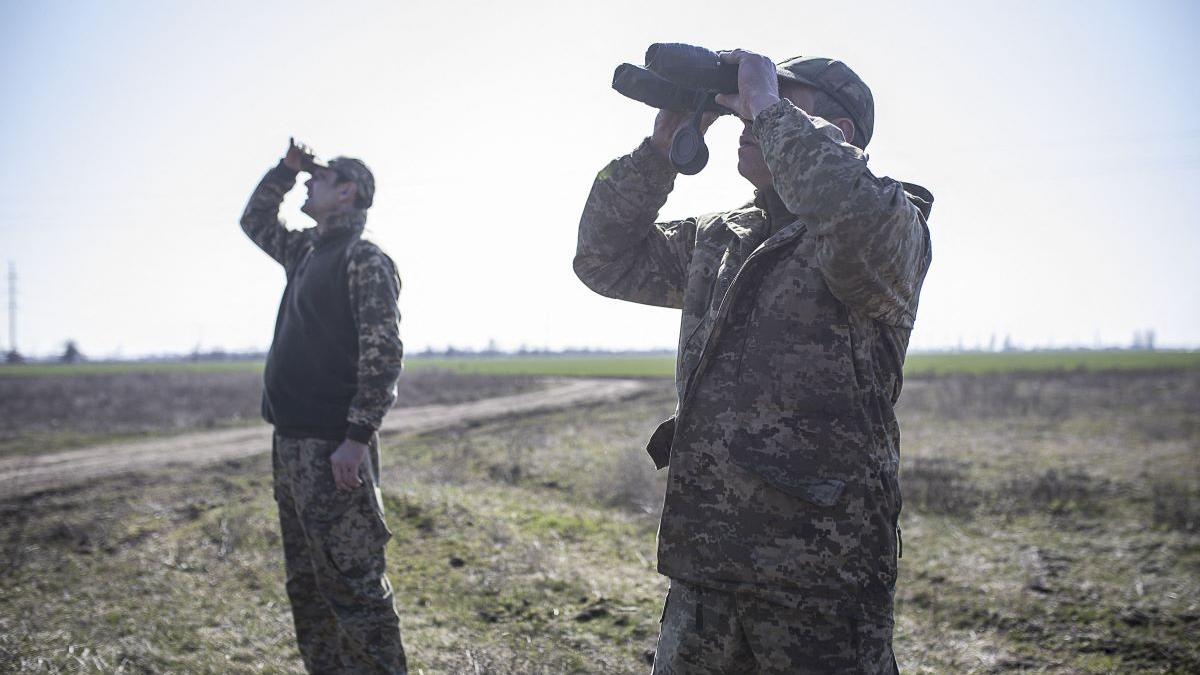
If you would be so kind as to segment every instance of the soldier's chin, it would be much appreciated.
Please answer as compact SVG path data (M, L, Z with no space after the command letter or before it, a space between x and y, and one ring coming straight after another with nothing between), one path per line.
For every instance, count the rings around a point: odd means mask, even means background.
M751 146L743 146L739 150L737 167L739 174L746 178L752 182L760 175L768 171L765 161L761 153L758 149Z

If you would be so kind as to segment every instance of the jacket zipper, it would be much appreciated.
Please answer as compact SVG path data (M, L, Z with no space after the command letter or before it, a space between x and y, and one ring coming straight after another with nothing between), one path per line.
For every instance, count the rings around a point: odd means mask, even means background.
M795 239L805 232L807 228L802 225L797 231L768 246L759 249L750 255L736 274L720 303L716 317L714 318L712 331L707 338L697 359L697 363L687 379L688 388L679 406L679 414L681 415L694 390L695 378L701 372L710 353L710 347L718 333L722 328L725 316L728 312L740 280L753 262L770 252Z
M748 328L753 325L757 312L758 307L756 303L751 309L749 315L745 320L742 336L740 343L735 377L735 381L741 382L745 355L748 348L748 338L749 340Z

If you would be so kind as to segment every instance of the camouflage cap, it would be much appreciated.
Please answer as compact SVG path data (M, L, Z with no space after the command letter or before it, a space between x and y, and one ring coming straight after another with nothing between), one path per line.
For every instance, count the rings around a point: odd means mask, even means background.
M363 161L359 159L339 156L328 161L325 166L335 172L338 176L339 182L350 182L355 184L357 191L355 206L361 209L367 209L372 205L375 186L373 174Z
M855 126L857 136L852 143L864 149L873 134L874 116L873 97L870 90L862 79L843 62L831 58L798 56L787 60L777 65L778 76L781 80L797 82L816 88L827 95L843 108Z

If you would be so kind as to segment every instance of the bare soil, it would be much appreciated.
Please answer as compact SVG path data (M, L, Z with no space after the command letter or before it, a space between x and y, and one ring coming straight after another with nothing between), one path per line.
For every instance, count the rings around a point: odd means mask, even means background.
M199 464L239 458L265 452L270 448L269 428L263 423L248 427L189 433L148 440L108 443L73 450L0 459L0 498L22 494L133 470L144 470L172 464ZM645 380L605 379L573 379L556 381L548 387L527 392L464 402L395 408L385 419L380 431L384 435L424 433L438 429L474 424L489 419L524 415L552 409L620 399L637 394L648 386Z
M111 440L130 440L149 435L160 436L184 432L252 425L261 420L262 374L253 370L216 370L209 372L191 370L42 376L0 376L0 456L16 454L36 454L92 445ZM462 374L430 369L406 372L398 382L396 408L457 403L533 390L543 386L544 380L533 377L507 377Z

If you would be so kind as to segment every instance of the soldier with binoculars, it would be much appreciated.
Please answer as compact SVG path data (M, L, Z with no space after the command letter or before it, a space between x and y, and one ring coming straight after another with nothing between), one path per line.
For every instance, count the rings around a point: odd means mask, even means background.
M832 59L801 56L777 65L765 56L742 50L716 53L684 45L654 45L644 68L622 65L613 81L618 91L659 108L652 134L632 153L612 161L597 175L580 222L574 269L586 286L607 297L682 310L677 372L678 410L652 434L647 450L659 468L670 466L658 541L658 571L671 578L654 665L654 673L893 673L897 670L891 647L894 591L900 549L899 431L894 410L902 385L902 367L931 253L927 222L933 197L921 187L872 174L863 151L873 134L874 112L871 90L847 65ZM734 210L668 222L655 222L678 173L696 173L708 158L702 135L721 113L741 118L738 172L755 187L754 200Z

